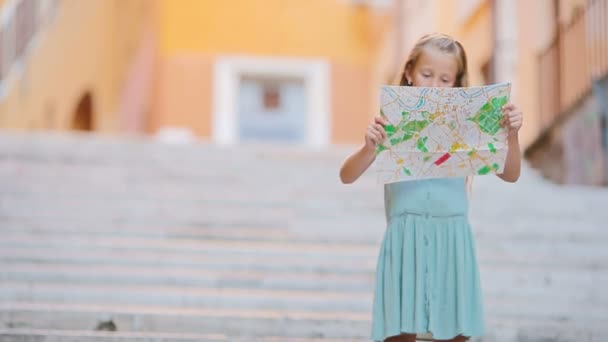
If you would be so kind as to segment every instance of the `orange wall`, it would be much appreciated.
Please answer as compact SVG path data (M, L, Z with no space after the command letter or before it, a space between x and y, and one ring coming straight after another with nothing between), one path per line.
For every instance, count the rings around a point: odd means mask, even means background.
M88 91L93 95L94 124L95 128L102 131L116 131L119 127L119 119L116 114L117 107L125 76L142 31L143 16L150 14L146 10L149 6L147 0L112 2L105 0L88 0L86 1L59 1L56 14L53 20L40 30L36 42L24 60L23 73L11 73L12 82L7 83L7 95L0 100L0 126L21 129L69 129L75 108L81 96Z
M213 68L217 57L223 55L258 55L324 59L331 64L331 89L332 141L337 142L361 142L366 125L375 112L373 105L377 92L374 85L378 51L383 47L385 34L391 23L387 14L373 11L366 6L357 6L343 0L266 0L262 2L254 0L241 0L237 7L232 3L217 1L179 0L159 0L160 65L154 105L154 113L150 128L153 133L163 126L189 126L198 136L207 137L211 135L213 99Z
M372 49L377 43L377 38L368 26L382 23L374 21L374 15L368 9L351 5L347 1L335 0L263 0L240 0L237 7L234 3L224 1L176 0L161 0L159 10L161 14L161 50L164 55L171 55L194 51L206 53L284 55L307 57L316 57L321 56L349 64L366 65L370 63L372 55Z
M153 104L153 116L150 123L150 129L153 133L163 126L189 126L198 137L209 137L211 133L211 125L213 70L214 57L203 54L191 53L162 59L158 67L158 75Z
M471 85L485 84L487 82L482 75L482 67L491 59L494 48L494 25L492 17L492 10L489 1L484 1L473 13L463 25L454 33L463 45L467 53L469 72L469 81Z
M363 141L365 130L370 121L377 113L373 110L369 109L374 102L376 93L379 93L372 82L371 75L367 69L354 67L346 65L334 63L331 67L331 75L333 82L331 91L332 111L333 116L332 129L333 142L353 142L358 143Z
M87 90L93 91L95 111L107 112L110 104L108 93L108 82L111 75L103 61L110 58L107 47L108 42L101 29L108 10L102 1L92 1L86 5L81 4L74 6L63 5L59 6L54 20L38 33L39 44L32 49L25 60L24 73L12 73L7 77L12 80L6 83L7 96L0 102L0 123L3 127L26 128L62 128L67 126L78 99ZM83 19L90 25L86 30L75 29Z

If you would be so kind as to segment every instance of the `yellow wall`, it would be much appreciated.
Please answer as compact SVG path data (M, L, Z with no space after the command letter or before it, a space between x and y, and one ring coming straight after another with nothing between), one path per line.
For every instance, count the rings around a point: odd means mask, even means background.
M524 125L520 134L521 144L525 147L529 146L538 136L541 129L539 107L539 73L538 60L539 52L548 45L553 33L551 17L553 16L553 10L552 0L541 0L533 2L518 0L518 13L519 22L518 29L518 68L516 77L518 82L518 103L524 114Z
M213 70L219 56L230 54L323 59L330 65L331 114L332 140L336 142L360 142L367 124L376 112L380 73L386 73L380 66L380 51L387 51L387 33L393 24L391 13L341 0L240 0L237 7L233 2L189 0L64 0L59 2L56 18L39 32L38 43L26 60L23 73L15 76L5 97L0 100L0 127L31 129L70 129L77 103L87 91L93 95L94 129L109 132L123 131L125 108L143 108L126 96L141 87L141 63L138 69L133 66L143 32L157 31L158 60L154 67L152 101L144 124L152 134L163 126L188 126L200 137L212 136ZM130 74L130 70L139 70L139 74Z
M542 46L546 46L548 42L547 36L551 35L550 28L551 22L546 17L552 15L551 0L530 1L520 0L513 6L517 7L516 18L506 19L518 25L514 28L517 32L516 55L517 60L514 73L508 76L513 85L512 98L525 115L525 124L520 133L520 141L523 148L529 145L538 135L538 77L537 56ZM487 83L482 74L482 68L492 57L495 45L494 38L496 24L491 1L482 1L465 21L453 13L459 13L460 0L443 0L438 15L437 26L441 32L453 35L460 40L467 52L470 82L471 85Z
M465 48L467 53L469 72L469 79L471 85L487 83L482 74L482 68L492 57L492 53L494 49L494 25L492 17L492 9L489 1L484 1L477 9L459 29L456 34Z
M159 0L160 61L150 128L153 132L165 126L189 126L198 136L208 137L212 134L213 82L213 67L219 55L257 55L325 59L330 65L331 90L332 138L334 142L361 142L365 127L376 111L374 107L378 93L373 84L376 71L377 55L383 46L386 30L392 24L387 14L375 11L366 6L359 6L343 0L263 0L240 0L237 7L233 2L188 0Z
M239 53L312 57L321 56L351 64L360 65L369 65L372 55L372 48L377 44L377 40L369 26L374 23L374 16L367 7L354 6L346 1L336 0L256 0L241 0L237 3L224 1L176 0L161 0L159 11L161 15L161 49L163 54L170 55L188 52L218 53L235 54Z
M150 11L145 11L146 0L136 0L120 2L103 0L66 0L58 2L57 13L52 21L42 28L37 37L37 43L33 45L26 58L22 73L13 73L9 76L13 81L7 83L7 95L0 100L0 127L26 129L70 129L73 112L79 100L87 91L93 95L95 129L106 131L116 131L119 125L116 113L119 96L126 71L144 20L143 16L148 15Z
M469 75L469 83L472 85L485 83L481 71L483 66L490 59L494 46L493 35L492 9L490 0L480 1L478 6L464 19L461 13L462 0L430 0L424 3L416 2L408 15L405 28L408 41L404 44L411 49L416 41L424 34L438 32L453 36L461 42L467 54Z

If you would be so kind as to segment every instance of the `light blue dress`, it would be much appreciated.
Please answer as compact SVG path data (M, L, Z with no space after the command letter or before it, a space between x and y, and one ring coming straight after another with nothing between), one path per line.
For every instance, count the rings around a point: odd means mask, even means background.
M402 333L432 333L435 339L450 339L458 335L478 336L484 333L483 307L479 273L474 240L468 219L468 197L464 178L446 178L393 183L385 185L385 204L387 227L377 263L376 284L373 310L372 339L377 342Z

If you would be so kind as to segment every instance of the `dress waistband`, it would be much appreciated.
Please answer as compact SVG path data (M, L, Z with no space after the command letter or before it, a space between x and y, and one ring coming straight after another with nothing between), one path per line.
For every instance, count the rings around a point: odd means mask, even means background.
M421 217L426 219L433 218L464 218L467 216L465 213L443 214L437 214L425 212L409 211L410 210L406 211L403 211L397 214L393 215L390 216L388 220L391 221L391 220L399 217L408 216L408 215Z

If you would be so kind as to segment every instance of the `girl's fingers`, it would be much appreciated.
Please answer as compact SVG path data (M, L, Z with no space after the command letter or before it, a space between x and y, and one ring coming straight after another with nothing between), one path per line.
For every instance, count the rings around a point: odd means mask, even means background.
M523 121L523 116L522 112L518 110L514 104L509 103L503 107L503 117L500 122L502 127L506 128L510 131L514 130L518 130L521 128Z
M515 109L516 109L515 105L511 103L509 103L504 106L503 107L503 112L509 112L514 110Z
M383 126L379 124L375 124L371 126L375 129L374 130L378 132L382 138L386 138L386 132Z
M518 122L514 122L510 123L510 128L513 129L518 129L522 127L522 122L520 121L516 121Z
M503 117L500 121L501 126L504 127L508 125L509 119L507 116L503 116Z
M373 132L377 134L376 135L382 138L382 137L386 136L386 131L385 131L383 126L379 124L370 124L367 129Z
M366 134L368 138L374 142L374 144L378 145L382 140L382 136L380 132L377 132L373 126L374 125L370 125L368 128L367 134Z
M367 139L371 141L373 144L377 146L378 145L378 141L374 134L373 134L370 132L369 131L366 135Z
M376 137L368 130L366 134L365 132L365 139L370 141L376 145L377 145L376 141Z
M520 118L524 117L523 116L521 112L519 112L513 111L515 112L510 112L507 116L511 119Z
M509 122L513 123L518 122L520 123L523 122L523 118L520 116L514 116L516 117L509 118Z
M382 133L374 129L373 128L370 132L372 133L377 140L378 142L382 142L384 140L383 137Z
M388 125L388 121L383 117L381 116L377 116L376 118L375 116L374 122L377 124L384 126Z

